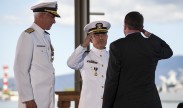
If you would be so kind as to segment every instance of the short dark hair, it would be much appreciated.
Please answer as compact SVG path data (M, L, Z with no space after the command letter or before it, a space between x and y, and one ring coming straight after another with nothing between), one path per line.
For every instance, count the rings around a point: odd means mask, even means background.
M127 25L129 29L135 30L139 30L143 29L143 25L144 19L142 15L143 14L138 13L140 12L133 11L131 12L129 12L125 17L125 22L124 20L126 27Z

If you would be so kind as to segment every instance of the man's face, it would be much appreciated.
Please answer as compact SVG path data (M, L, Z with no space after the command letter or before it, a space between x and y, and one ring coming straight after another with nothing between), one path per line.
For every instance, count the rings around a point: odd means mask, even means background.
M50 30L52 25L53 24L57 21L55 21L55 16L49 13L44 13L44 19L42 19L46 21L44 21L45 23L45 28L46 30Z
M108 36L107 33L102 33L98 34L93 34L91 40L93 44L94 47L98 49L104 49L107 43Z

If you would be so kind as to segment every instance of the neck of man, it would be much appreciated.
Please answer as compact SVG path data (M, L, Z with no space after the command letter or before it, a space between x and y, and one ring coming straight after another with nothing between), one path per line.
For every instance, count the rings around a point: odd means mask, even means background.
M125 36L128 36L126 35L130 34L137 32L140 32L140 30L136 30L128 29L125 31Z
M45 30L45 27L42 21L38 19L35 19L34 23L38 25L38 26L44 30Z

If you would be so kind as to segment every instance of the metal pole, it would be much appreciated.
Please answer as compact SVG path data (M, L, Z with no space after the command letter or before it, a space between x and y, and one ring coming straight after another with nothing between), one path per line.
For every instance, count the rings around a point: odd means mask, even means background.
M86 35L87 34L85 34L83 29L85 25L89 23L89 0L75 0L75 48L77 48L81 43L82 45L83 40ZM75 91L81 91L82 81L80 74L80 72L79 71L75 71ZM89 50L89 47L88 48Z
M105 13L101 12L90 12L90 15L105 15Z

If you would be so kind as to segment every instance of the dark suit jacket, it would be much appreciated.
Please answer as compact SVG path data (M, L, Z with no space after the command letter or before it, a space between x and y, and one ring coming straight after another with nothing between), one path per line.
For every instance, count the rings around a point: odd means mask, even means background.
M183 102L182 102L178 104L177 108L183 108Z
M162 108L160 100L157 89L156 90L155 79L155 70L159 59L166 59L172 56L173 54L172 50L171 49L167 43L158 37L152 34L149 38L144 38L139 31L128 35L125 37L111 43L110 48L110 54L107 72L107 74L103 99L103 107L101 108Z

